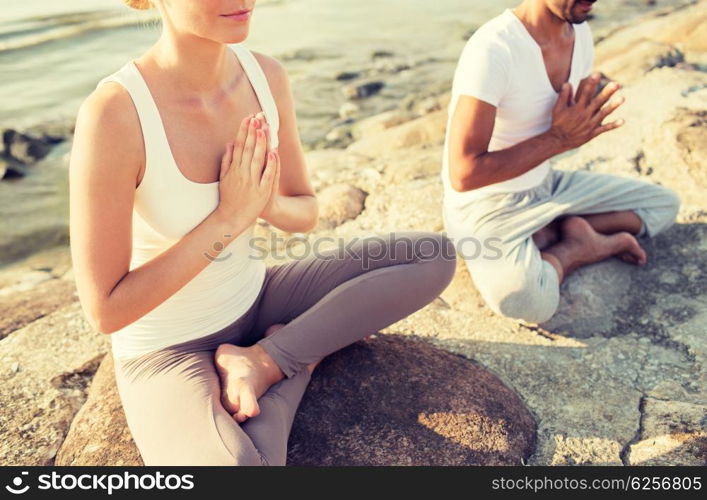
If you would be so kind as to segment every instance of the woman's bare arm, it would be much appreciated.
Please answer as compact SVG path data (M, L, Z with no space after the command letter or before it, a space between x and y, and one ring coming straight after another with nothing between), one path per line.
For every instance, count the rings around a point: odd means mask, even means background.
M306 232L312 230L318 224L318 205L315 193L310 181L297 127L294 101L288 75L281 63L272 57L253 51L254 55L263 69L277 105L280 124L278 153L281 160L279 190L270 214L263 218L277 228L289 232Z
M222 249L253 222L232 217L226 218L217 210L171 247L141 266L129 271L132 243L132 210L139 171L144 159L144 145L137 113L127 92L118 84L108 82L99 86L82 104L78 112L69 166L71 252L77 289L84 313L93 327L101 333L112 333L142 317L175 293L212 262L205 254L216 258L221 251L214 251L214 242L222 242Z

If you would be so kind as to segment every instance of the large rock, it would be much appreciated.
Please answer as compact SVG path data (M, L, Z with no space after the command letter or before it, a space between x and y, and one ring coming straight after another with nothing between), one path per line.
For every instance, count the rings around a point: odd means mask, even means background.
M14 332L0 341L0 408L0 465L52 465L57 452L75 415L86 399L86 389L108 347L108 337L93 330L84 319L80 304L76 302L60 309Z
M8 293L9 289L0 289L0 339L8 335L14 331L62 307L78 300L75 284L72 280L58 279L47 279L32 289L12 292Z
M383 335L373 339L359 342L326 358L317 369L298 410L289 442L288 465L487 464L520 464L532 453L535 442L535 425L532 415L518 396L487 370L472 361L442 351L427 344L397 335ZM90 388L89 397L74 421L57 458L56 465L143 465L127 427L114 379L111 353L105 357Z
M683 53L673 45L651 40L638 40L628 48L618 46L614 48L618 53L610 54L607 49L602 54L605 59L598 64L598 68L612 79L624 84L633 82L651 70L666 66L672 67L685 60ZM631 57L625 57L627 52Z
M43 136L39 136L34 133L22 133L12 129L7 129L2 131L2 135L4 146L4 151L12 157L26 164L31 164L45 157L50 151L53 141Z
M293 425L287 463L296 465L520 465L534 449L535 422L523 401L494 375L474 362L442 351L425 343L394 335L383 335L371 341L359 342L324 360L304 397Z
M652 398L644 398L641 402L641 427L633 443L627 451L627 460L632 465L683 465L687 464L702 465L707 465L707 432L705 406L673 401L664 401Z
M561 284L560 304L556 313L551 319L542 324L543 328L554 333L581 338L608 334L616 329L619 319L616 314L630 290L632 266L615 258L604 262L581 268Z
M375 157L396 149L405 149L411 147L428 144L436 145L443 142L447 116L446 110L442 109L395 127L384 130L379 133L357 141L348 146L347 151L356 153L370 157Z
M65 439L57 454L55 465L60 466L101 465L123 466L144 465L130 433L115 382L113 357L111 352L107 352L91 383L88 398L72 422Z
M693 56L707 51L707 2L701 0L692 5L678 9L669 15L653 14L641 22L636 22L615 31L609 36L599 41L596 46L595 67L609 76L623 83L632 83L652 69L664 66L672 66L686 59L690 61Z
M360 189L344 183L338 183L326 187L321 191L317 195L320 207L319 212L319 229L330 229L358 216L363 211L366 193Z
M378 134L393 127L401 124L411 118L397 110L391 110L368 117L355 123L352 127L352 132L353 138L357 140L367 138Z
M77 301L78 297L72 271L70 251L69 247L53 247L42 251L4 268L0 274L0 339L36 320L47 315L64 306Z
M672 168L679 168L687 177L686 181L694 183L702 190L707 189L707 111L680 107L673 112L669 120L664 123L662 127L653 129L646 139L647 149L647 154L654 164L658 162L669 162Z

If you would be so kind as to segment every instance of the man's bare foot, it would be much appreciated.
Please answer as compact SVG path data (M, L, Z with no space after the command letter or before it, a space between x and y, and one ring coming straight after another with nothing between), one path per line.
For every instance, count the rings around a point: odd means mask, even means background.
M559 220L554 220L539 230L532 235L534 241L538 249L542 250L558 242L560 239Z
M596 232L586 220L579 216L570 216L562 221L561 228L562 238L560 242L548 248L545 252L555 257L562 267L562 277L564 278L579 267L600 261L612 256L616 256L627 262L641 265L645 264L647 258L646 254L634 236L627 232L621 232L610 235L604 235Z
M250 347L241 347L231 344L225 343L218 346L215 355L215 364L221 380L221 400L224 407L239 422L244 422L247 418L257 416L260 411L257 400L275 383L284 378L284 374L270 356L260 345L256 344Z
M264 334L265 337L268 337L275 333L276 331L285 326L285 324L274 324L267 328ZM308 365L307 367L310 374L313 372L316 367L322 360L319 360Z

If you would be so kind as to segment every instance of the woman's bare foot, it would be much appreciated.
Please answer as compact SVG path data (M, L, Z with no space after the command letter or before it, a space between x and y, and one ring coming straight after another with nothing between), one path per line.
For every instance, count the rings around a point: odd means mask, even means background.
M570 216L562 221L561 228L562 238L560 242L548 248L544 253L551 255L555 259L546 259L555 265L554 261L561 266L561 280L578 268L582 266L600 261L612 256L616 256L627 262L640 265L645 264L647 258L646 254L634 236L627 232L621 232L610 235L604 235L596 232L586 220L579 216Z
M264 334L265 337L268 337L275 333L276 331L285 326L285 324L274 324L267 328ZM316 367L322 360L319 360L308 365L307 367L310 374L313 372Z
M256 344L250 347L241 347L231 344L225 343L218 346L215 355L215 364L221 380L221 400L224 407L239 422L244 422L247 418L257 416L260 411L257 400L273 385L284 378L284 374L270 356L260 345Z

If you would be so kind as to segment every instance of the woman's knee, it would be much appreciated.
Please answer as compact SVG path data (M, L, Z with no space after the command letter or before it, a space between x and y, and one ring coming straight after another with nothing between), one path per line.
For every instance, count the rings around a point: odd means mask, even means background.
M456 270L457 262L457 255L455 246L453 240L442 233L432 232L419 232L417 238L416 243L416 256L419 261L427 263L435 268L433 275L443 289L452 281Z

